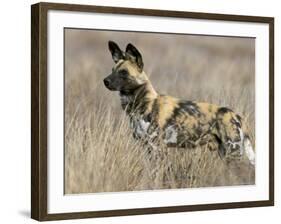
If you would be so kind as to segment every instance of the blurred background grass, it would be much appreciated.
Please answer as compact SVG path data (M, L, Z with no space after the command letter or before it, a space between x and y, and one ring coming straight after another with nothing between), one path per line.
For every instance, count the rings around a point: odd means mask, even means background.
M245 119L254 146L255 92L255 40L251 38L225 37L190 35L182 35L130 32L65 29L65 193L82 193L112 191L145 190L167 188L222 186L254 183L254 171L242 166L231 172L214 152L209 152L203 148L194 150L162 149L162 156L149 160L142 144L131 138L131 131L128 127L128 122L121 109L120 100L117 93L108 91L104 86L102 81L111 71L113 63L107 44L109 40L115 41L124 50L127 44L131 43L137 47L142 54L144 63L144 69L156 89L159 93L172 95L183 99L208 102L231 108Z

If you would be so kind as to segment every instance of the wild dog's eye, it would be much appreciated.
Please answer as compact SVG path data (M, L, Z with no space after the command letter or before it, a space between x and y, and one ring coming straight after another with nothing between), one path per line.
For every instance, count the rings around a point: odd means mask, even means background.
M126 70L120 70L118 73L121 78L127 78L128 76L128 71Z

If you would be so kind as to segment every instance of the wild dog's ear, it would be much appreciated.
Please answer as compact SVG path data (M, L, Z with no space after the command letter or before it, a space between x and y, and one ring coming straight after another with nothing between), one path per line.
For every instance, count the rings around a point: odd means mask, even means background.
M126 53L138 66L141 72L143 70L143 66L144 66L141 54L140 53L135 46L134 46L130 43L129 43L126 48Z
M124 59L124 57L123 53L120 49L118 45L114 42L113 41L109 41L108 44L109 49L112 55L112 57L115 63L117 63L120 59Z

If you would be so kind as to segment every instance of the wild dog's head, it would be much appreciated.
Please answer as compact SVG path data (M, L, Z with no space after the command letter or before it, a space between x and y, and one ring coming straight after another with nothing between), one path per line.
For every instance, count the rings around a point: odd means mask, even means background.
M142 57L139 51L133 45L129 43L126 48L125 52L121 50L115 42L109 41L108 45L114 61L115 65L112 69L112 73L105 78L104 81L105 86L110 90L113 91L129 92L134 90L146 83L148 79L146 75L143 71L143 62Z

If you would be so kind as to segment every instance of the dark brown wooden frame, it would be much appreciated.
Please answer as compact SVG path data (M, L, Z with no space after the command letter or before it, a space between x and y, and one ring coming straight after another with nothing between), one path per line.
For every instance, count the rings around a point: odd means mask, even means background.
M162 213L194 211L249 207L274 206L274 18L270 17L264 17L217 14L174 11L168 11L132 8L123 8L96 6L49 3L39 3L31 6L31 57L32 61L31 66L31 136L32 134L31 145L31 218L41 221L51 220L84 218L118 216ZM269 112L270 116L269 123L269 137L270 141L269 146L269 200L259 201L252 201L196 205L160 207L120 210L94 211L70 213L48 214L47 207L47 115L47 12L50 10L78 11L85 12L93 12L117 14L123 14L166 17L191 18L213 20L220 20L262 23L269 24L269 75L269 95L270 99Z

